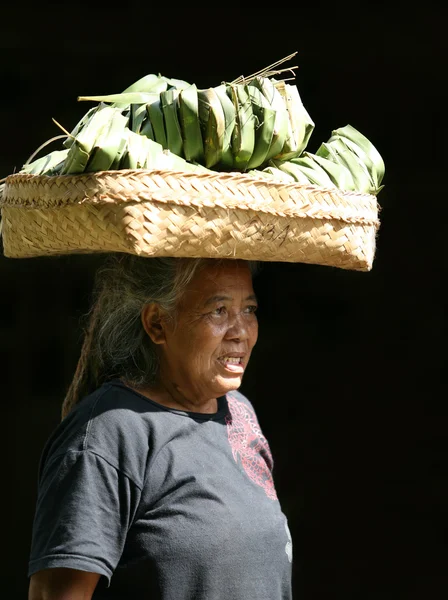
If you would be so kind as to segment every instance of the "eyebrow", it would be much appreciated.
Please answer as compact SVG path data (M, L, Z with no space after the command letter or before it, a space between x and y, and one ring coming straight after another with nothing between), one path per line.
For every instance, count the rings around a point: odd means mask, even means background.
M233 299L231 296L221 295L216 295L211 297L205 302L205 306L206 306L222 301L230 301ZM257 301L255 294L251 294L245 298L245 301Z

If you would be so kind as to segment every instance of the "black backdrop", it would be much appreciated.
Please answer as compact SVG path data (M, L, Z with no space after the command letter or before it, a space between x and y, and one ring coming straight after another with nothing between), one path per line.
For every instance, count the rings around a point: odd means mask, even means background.
M37 5L32 10L13 2L2 7L0 23L1 139L0 178L18 169L41 143L59 133L51 117L70 130L88 108L76 96L118 92L145 74L158 72L207 87L251 73L296 50L296 84L316 126L307 148L312 152L331 135L331 129L351 123L377 146L386 163L385 188L380 192L381 224L374 267L370 274L346 271L316 265L267 263L254 283L260 300L260 337L242 389L253 401L274 454L277 491L289 520L294 543L294 598L314 599L446 599L448 590L448 460L445 368L446 302L442 288L446 272L444 158L443 108L446 104L447 39L442 10L427 2L414 12L403 2L387 8L376 2L356 7L313 3L309 6L242 5L109 4ZM27 592L26 567L35 497L37 465L42 445L59 419L61 400L75 368L81 341L78 319L87 310L93 274L102 257L90 256L9 260L0 256L1 392L4 449L2 488L4 532L1 585L8 598L25 599Z

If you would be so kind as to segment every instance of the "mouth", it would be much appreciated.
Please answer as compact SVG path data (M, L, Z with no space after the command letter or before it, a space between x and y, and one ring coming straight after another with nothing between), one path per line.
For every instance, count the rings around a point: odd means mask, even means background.
M228 371L234 373L243 373L245 368L244 361L243 363L244 354L240 354L232 353L232 354L222 356L222 357L218 358L218 362Z

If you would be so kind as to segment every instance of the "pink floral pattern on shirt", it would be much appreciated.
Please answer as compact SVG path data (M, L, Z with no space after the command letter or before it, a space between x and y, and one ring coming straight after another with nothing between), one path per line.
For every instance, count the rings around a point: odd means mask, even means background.
M230 414L226 418L227 432L234 459L238 462L238 457L245 472L253 482L263 488L269 498L275 500L277 496L272 475L273 461L268 442L262 432L255 414L252 408L243 402L228 394L227 398Z

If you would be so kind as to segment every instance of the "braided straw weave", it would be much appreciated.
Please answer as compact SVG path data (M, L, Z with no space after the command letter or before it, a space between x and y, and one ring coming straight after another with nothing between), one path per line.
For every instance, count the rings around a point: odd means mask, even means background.
M146 256L211 257L239 258L249 260L311 263L368 272L372 267L377 230L379 226L376 196L267 179L236 172L197 173L138 170L109 171L49 177L16 173L7 177L0 202L3 224L3 243L5 256L14 258L77 253L123 252Z

